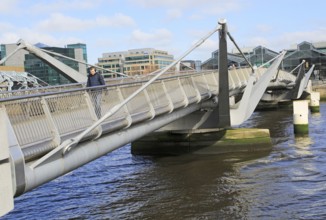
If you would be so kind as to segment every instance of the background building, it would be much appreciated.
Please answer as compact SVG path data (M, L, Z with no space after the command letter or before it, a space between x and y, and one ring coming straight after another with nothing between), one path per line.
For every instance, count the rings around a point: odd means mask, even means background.
M259 66L268 61L272 59L278 55L278 53L262 46L258 46L254 48L246 48L240 49L252 65ZM228 53L228 66L232 66L239 67L248 66L248 65L246 61L238 50L233 50L232 53ZM217 50L212 53L212 58L209 59L202 64L202 69L218 69L218 61L219 51Z
M103 53L102 58L98 58L98 63L97 65L103 68L111 70L115 72L123 72L124 74L132 76L148 74L156 70L161 69L167 66L172 63L174 59L173 55L168 54L168 52L151 48L143 48L141 49L135 49L126 51L107 53Z
M87 48L86 44L81 43L77 43L75 44L69 44L68 43L67 48L82 49L82 54L83 60L87 63L88 63L87 56Z
M11 57L1 66L0 65L0 70L5 71L27 72L39 78L47 83L51 85L66 84L72 82L64 77L60 71L50 66L39 58L25 50L19 50ZM79 60L85 63L87 58L86 44L76 43L78 44L68 44L66 48L54 47L50 47L47 45L40 43L38 43L33 46L63 55L74 59ZM87 74L86 65L78 62L57 56L50 54L52 56L74 69L85 75ZM1 44L1 59L7 56L17 49L17 44Z
M5 68L1 70L10 71L10 70L17 71L24 71L24 65L25 55L29 53L28 52L24 50L19 50L19 51L15 53L12 57L5 62L2 66L7 66L1 68ZM1 56L0 60L5 57L9 55L16 50L17 46L18 48L17 44L13 43L14 44L1 44L0 47L1 52Z
M258 46L254 48L249 53L248 51L246 57L252 65L256 66L258 67L272 59L276 57L279 53L262 46ZM246 61L244 59L241 63L241 67L242 66L248 65ZM241 55L238 51L237 55Z
M281 65L282 69L290 72L294 69L304 60L306 61L305 66L306 69L310 68L313 64L315 65L314 74L312 77L318 76L319 79L326 79L326 42L310 43L305 41L297 45L291 47L290 49L286 50L286 54ZM261 65L276 57L279 53L269 49L262 46L258 46L254 48L247 48L241 49L245 55L252 65L260 66ZM228 65L237 67L248 66L247 62L245 60L238 51L234 51L234 53L228 53ZM218 69L218 57L219 51L217 50L212 53L212 57L202 63L202 69ZM298 69L292 73L296 76Z
M201 69L205 70L214 69L218 69L218 62L219 50L217 50L212 53L212 57L202 63L201 68ZM228 54L228 66L234 66L238 67L242 66L246 66L247 65L243 63L244 60L242 56L237 54L229 53Z
M23 72L25 71L23 65L22 67L10 66L0 66L0 71L12 71L19 72Z
M25 54L25 71L30 73L51 85L55 85L66 84L71 83L71 81L63 76L61 72L55 68L49 65L43 61L39 58L32 54ZM83 48L67 48L53 47L49 47L45 45L42 45L42 49L57 53L65 56L85 62L83 52ZM86 65L78 62L50 54L50 55L79 72L82 74L86 75ZM35 45L40 47L40 44Z
M285 58L284 56L283 66L282 66L284 70L290 71L296 67L298 65L304 60L306 61L305 68L309 68L314 64L315 66L314 71L315 69L314 75L318 76L318 79L326 79L326 42L310 43L305 41L288 50L287 51Z
M200 71L201 69L201 61L199 60L183 60L181 61L180 70L182 71L193 70Z

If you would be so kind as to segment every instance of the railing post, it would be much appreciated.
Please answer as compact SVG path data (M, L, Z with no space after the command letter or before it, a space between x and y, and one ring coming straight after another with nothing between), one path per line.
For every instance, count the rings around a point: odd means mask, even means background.
M146 88L145 90L144 88L144 93L145 97L150 109L151 118L149 120L153 119L155 116L155 110L152 103L151 102L149 95Z
M55 147L60 145L60 143L61 141L59 132L55 124L52 116L51 113L50 109L47 102L43 96L41 99L41 101L42 107L44 112L47 119L48 126L50 127L51 133L53 137L52 141L55 143Z
M212 93L209 86L206 76L207 75L203 73L201 74L205 82L206 87L209 94L209 99L212 95ZM214 79L216 79L215 76Z
M201 100L201 95L196 83L193 76L191 76L191 80L193 85L194 90L195 88L196 94L196 98L197 102L195 103L199 103Z
M174 109L174 105L172 100L169 94L165 85L164 81L161 81L164 92L168 100L169 104L169 113L171 113Z
M132 122L132 118L127 106L128 105L124 105L123 108L126 113L127 113L126 118L126 119L128 123L126 127L124 128L127 128L131 126ZM123 97L121 89L118 87L117 89L119 100L122 102L124 99L124 97Z
M181 92L184 97L183 104L184 102L184 107L187 107L189 103L189 100L185 91L185 90L182 85L180 78L179 77L177 78L179 86L181 90Z
M227 27L226 20L222 20L218 23L222 26L219 30L219 54L218 59L219 79L219 83L218 106L218 110L219 118L218 127L222 128L224 127L228 127L231 125L230 120L230 114L229 91L229 87L228 70L227 47L227 31L228 33Z

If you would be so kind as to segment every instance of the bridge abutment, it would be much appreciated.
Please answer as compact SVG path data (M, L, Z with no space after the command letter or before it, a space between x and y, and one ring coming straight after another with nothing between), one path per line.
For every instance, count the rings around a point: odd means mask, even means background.
M145 136L137 141L132 142L131 147L132 154L139 155L179 155L188 153L208 155L213 154L247 152L266 151L271 150L272 146L269 130L265 129L240 128L238 129L203 129L189 130L167 131L155 132Z

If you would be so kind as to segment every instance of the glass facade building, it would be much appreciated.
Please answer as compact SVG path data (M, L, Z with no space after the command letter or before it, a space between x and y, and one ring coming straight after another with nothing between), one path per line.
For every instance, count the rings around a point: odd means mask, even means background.
M87 59L87 48L86 44L81 43L78 43L74 44L69 44L68 43L67 48L71 48L78 49L78 48L82 49L83 53L83 58L86 63L88 62Z
M63 76L60 71L49 65L43 61L39 58L32 54L26 54L25 57L25 71L30 73L51 85L57 85L71 83L71 81ZM76 58L75 50L74 48L70 48L48 47L43 47L42 49L61 54L68 57L72 58ZM79 71L79 65L77 62L60 57L59 56L51 55L65 64L78 71Z
M259 67L260 66L265 63L274 58L278 55L278 53L274 51L269 49L262 46L257 46L251 52L246 55L246 57L252 65ZM245 60L241 62L241 65L247 65L246 61Z
M201 68L201 69L205 70L214 69L218 69L218 62L219 50L217 50L212 53L212 57L202 63ZM228 66L234 66L239 67L245 65L243 62L244 61L243 57L237 54L228 53Z
M247 59L252 65L259 66L274 58L274 57L278 55L278 53L267 48L260 46L256 46L258 47L253 48L249 50L249 49L244 50L243 52ZM239 67L248 66L248 65L246 61L239 52L234 52L236 53L228 53L228 66L232 66ZM212 53L212 58L209 59L202 64L202 69L218 69L218 61L219 51L217 50Z
M306 69L310 68L314 63L315 67L314 70L315 75L317 75L319 79L326 79L326 42L321 42L313 44L314 43L305 42L301 42L303 43L298 44L296 49L294 49L288 50L283 62L283 66L282 66L284 70L290 71L292 70L297 66L304 60L306 61L305 66Z
M310 43L305 41L290 49L288 49L281 65L282 69L290 72L294 69L304 60L306 61L305 66L306 69L310 68L313 64L315 65L314 72L315 78L317 75L319 79L326 79L326 42ZM246 57L250 62L253 65L259 66L264 63L276 57L279 53L264 47L259 46L250 50L246 49L244 53ZM244 58L238 53L228 53L228 65L237 67L244 66L248 66ZM218 49L212 53L212 58L209 59L202 64L202 69L218 69ZM298 69L292 73L296 75L299 69Z
M4 45L0 45L0 60L4 57L6 56L5 46Z

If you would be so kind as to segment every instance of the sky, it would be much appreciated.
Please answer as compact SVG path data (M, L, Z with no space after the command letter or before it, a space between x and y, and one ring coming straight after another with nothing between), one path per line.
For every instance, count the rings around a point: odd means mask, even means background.
M111 0L1 0L0 7L0 44L16 43L20 38L31 44L41 43L56 47L64 47L68 44L77 43L83 43L87 44L88 63L95 64L98 58L102 57L103 53L125 51L130 49L151 48L168 51L176 59L180 57L209 32L216 28L219 20L226 19L229 32L240 47L255 47L261 45L278 52L305 41L314 42L326 41L326 0L275 0L271 1L251 0ZM215 33L199 47L184 58L204 61L211 57L213 52L218 49L218 33ZM228 51L236 50L233 44L229 39L228 44Z

